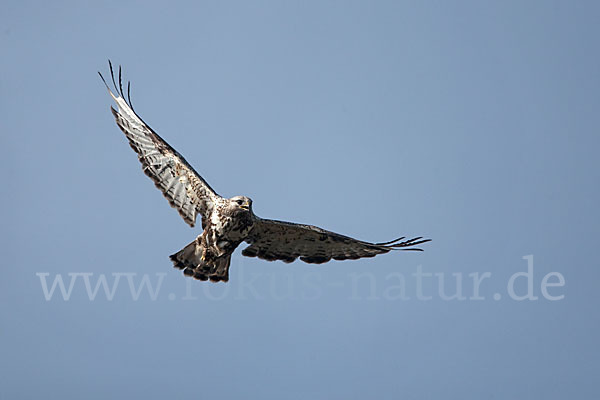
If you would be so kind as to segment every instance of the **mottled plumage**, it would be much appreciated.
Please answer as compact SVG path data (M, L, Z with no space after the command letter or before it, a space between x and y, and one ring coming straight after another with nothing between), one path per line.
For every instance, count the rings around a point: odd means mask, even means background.
M130 97L130 84L127 85L127 101L123 91L120 67L118 87L109 61L112 80L115 90L114 94L100 73L101 77L119 109L110 108L118 125L128 139L130 145L137 154L144 172L149 176L174 208L192 228L195 224L197 215L201 214L203 233L192 242L170 257L175 267L181 269L185 275L201 280L228 281L231 254L243 242L250 244L241 253L246 256L255 257L271 261L278 260L291 263L298 258L304 262L320 264L332 260L356 259L386 253L392 250L422 250L414 247L430 240L419 237L407 240L401 238L385 243L368 243L313 226L263 219L255 215L252 210L252 200L244 196L237 196L227 199L219 196L197 172L189 165L185 159L155 132L134 112Z

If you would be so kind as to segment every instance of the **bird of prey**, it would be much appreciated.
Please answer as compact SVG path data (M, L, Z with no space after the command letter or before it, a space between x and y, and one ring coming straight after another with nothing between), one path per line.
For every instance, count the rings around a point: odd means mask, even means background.
M112 81L115 91L111 90L101 73L99 74L119 109L110 108L117 124L128 140L130 145L137 154L144 173L150 177L172 206L191 227L195 226L196 217L200 213L203 232L192 242L170 257L175 267L183 271L184 275L203 281L209 280L213 282L228 281L231 254L243 242L250 244L242 252L243 256L256 257L269 261L280 260L290 263L298 258L307 263L319 264L333 260L359 259L389 252L393 250L422 250L414 246L430 241L421 237L405 240L404 237L384 243L373 243L362 241L313 226L260 218L253 213L251 199L245 196L235 196L229 199L219 196L185 159L142 120L134 110L130 98L130 81L127 86L127 101L124 94L120 66L117 86L112 66L109 60Z

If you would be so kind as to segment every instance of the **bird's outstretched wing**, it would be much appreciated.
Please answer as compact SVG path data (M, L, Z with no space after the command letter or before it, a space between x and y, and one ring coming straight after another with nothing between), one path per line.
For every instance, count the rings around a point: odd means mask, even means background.
M134 111L130 98L130 82L127 86L127 101L124 95L121 77L121 70L119 66L119 84L118 89L115 80L112 65L109 60L110 71L115 93L112 92L101 73L99 73L110 94L117 104L118 110L110 107L118 125L128 139L130 145L137 154L145 174L149 176L167 199L171 206L175 208L186 222L193 227L198 213L205 219L209 215L213 206L219 197L203 178L191 167L183 157L145 123Z
M405 240L401 238L385 243L371 243L362 241L313 226L265 219L258 219L246 240L250 245L242 251L243 256L258 257L269 261L282 260L287 263L292 262L298 258L305 262L318 264L327 262L332 259L336 260L357 259L365 257L372 257L376 255L386 253L392 250L410 250L421 251L421 249L412 247L430 241L421 237Z

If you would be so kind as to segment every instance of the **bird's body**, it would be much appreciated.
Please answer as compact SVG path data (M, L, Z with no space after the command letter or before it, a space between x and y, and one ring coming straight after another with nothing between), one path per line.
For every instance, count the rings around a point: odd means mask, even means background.
M220 199L204 228L203 232L191 243L179 252L169 256L176 267L183 270L185 275L189 275L201 280L210 279L214 281L223 280L228 280L228 271L231 255L234 251L247 237L253 226L256 219L250 208L244 205L252 202L248 198L242 206L237 203L238 198L231 199Z
M135 113L131 104L128 85L128 101L125 100L121 82L121 72L119 68L119 83L118 90L110 64L112 79L116 95L106 85L119 110L111 109L118 125L126 136L142 164L143 170L153 181L170 203L190 226L194 227L197 214L201 214L203 232L192 242L170 257L175 267L183 270L184 274L200 280L227 281L231 255L242 242L251 244L242 251L244 256L257 257L270 261L277 260L292 262L298 258L307 263L323 263L332 259L341 260L369 257L395 250L421 250L412 246L430 241L419 237L408 240L401 238L385 243L371 243L358 240L313 226L260 218L252 212L252 199L245 196L236 196L229 199L219 196L179 153L170 146Z

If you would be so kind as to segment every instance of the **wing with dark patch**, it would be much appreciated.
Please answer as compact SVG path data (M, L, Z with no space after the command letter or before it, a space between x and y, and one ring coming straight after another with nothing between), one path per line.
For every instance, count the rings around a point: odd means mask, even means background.
M385 243L371 243L362 241L313 226L265 219L258 219L246 240L250 245L242 251L243 256L258 257L269 261L282 260L289 263L299 258L305 262L318 264L327 262L332 259L336 260L357 259L365 257L371 257L394 250L408 250L421 251L421 249L413 247L431 240L419 237L407 240L401 238Z
M145 174L149 176L167 199L171 206L175 208L186 222L193 227L198 213L204 218L208 217L215 202L219 197L203 178L189 165L185 159L155 132L134 112L129 95L130 91L129 82L127 93L128 100L125 100L121 80L121 68L119 68L119 88L117 88L112 67L109 60L112 80L115 88L116 95L106 86L110 94L117 104L118 110L110 107L118 125L128 139L130 145L137 154ZM106 85L106 80L99 74Z

